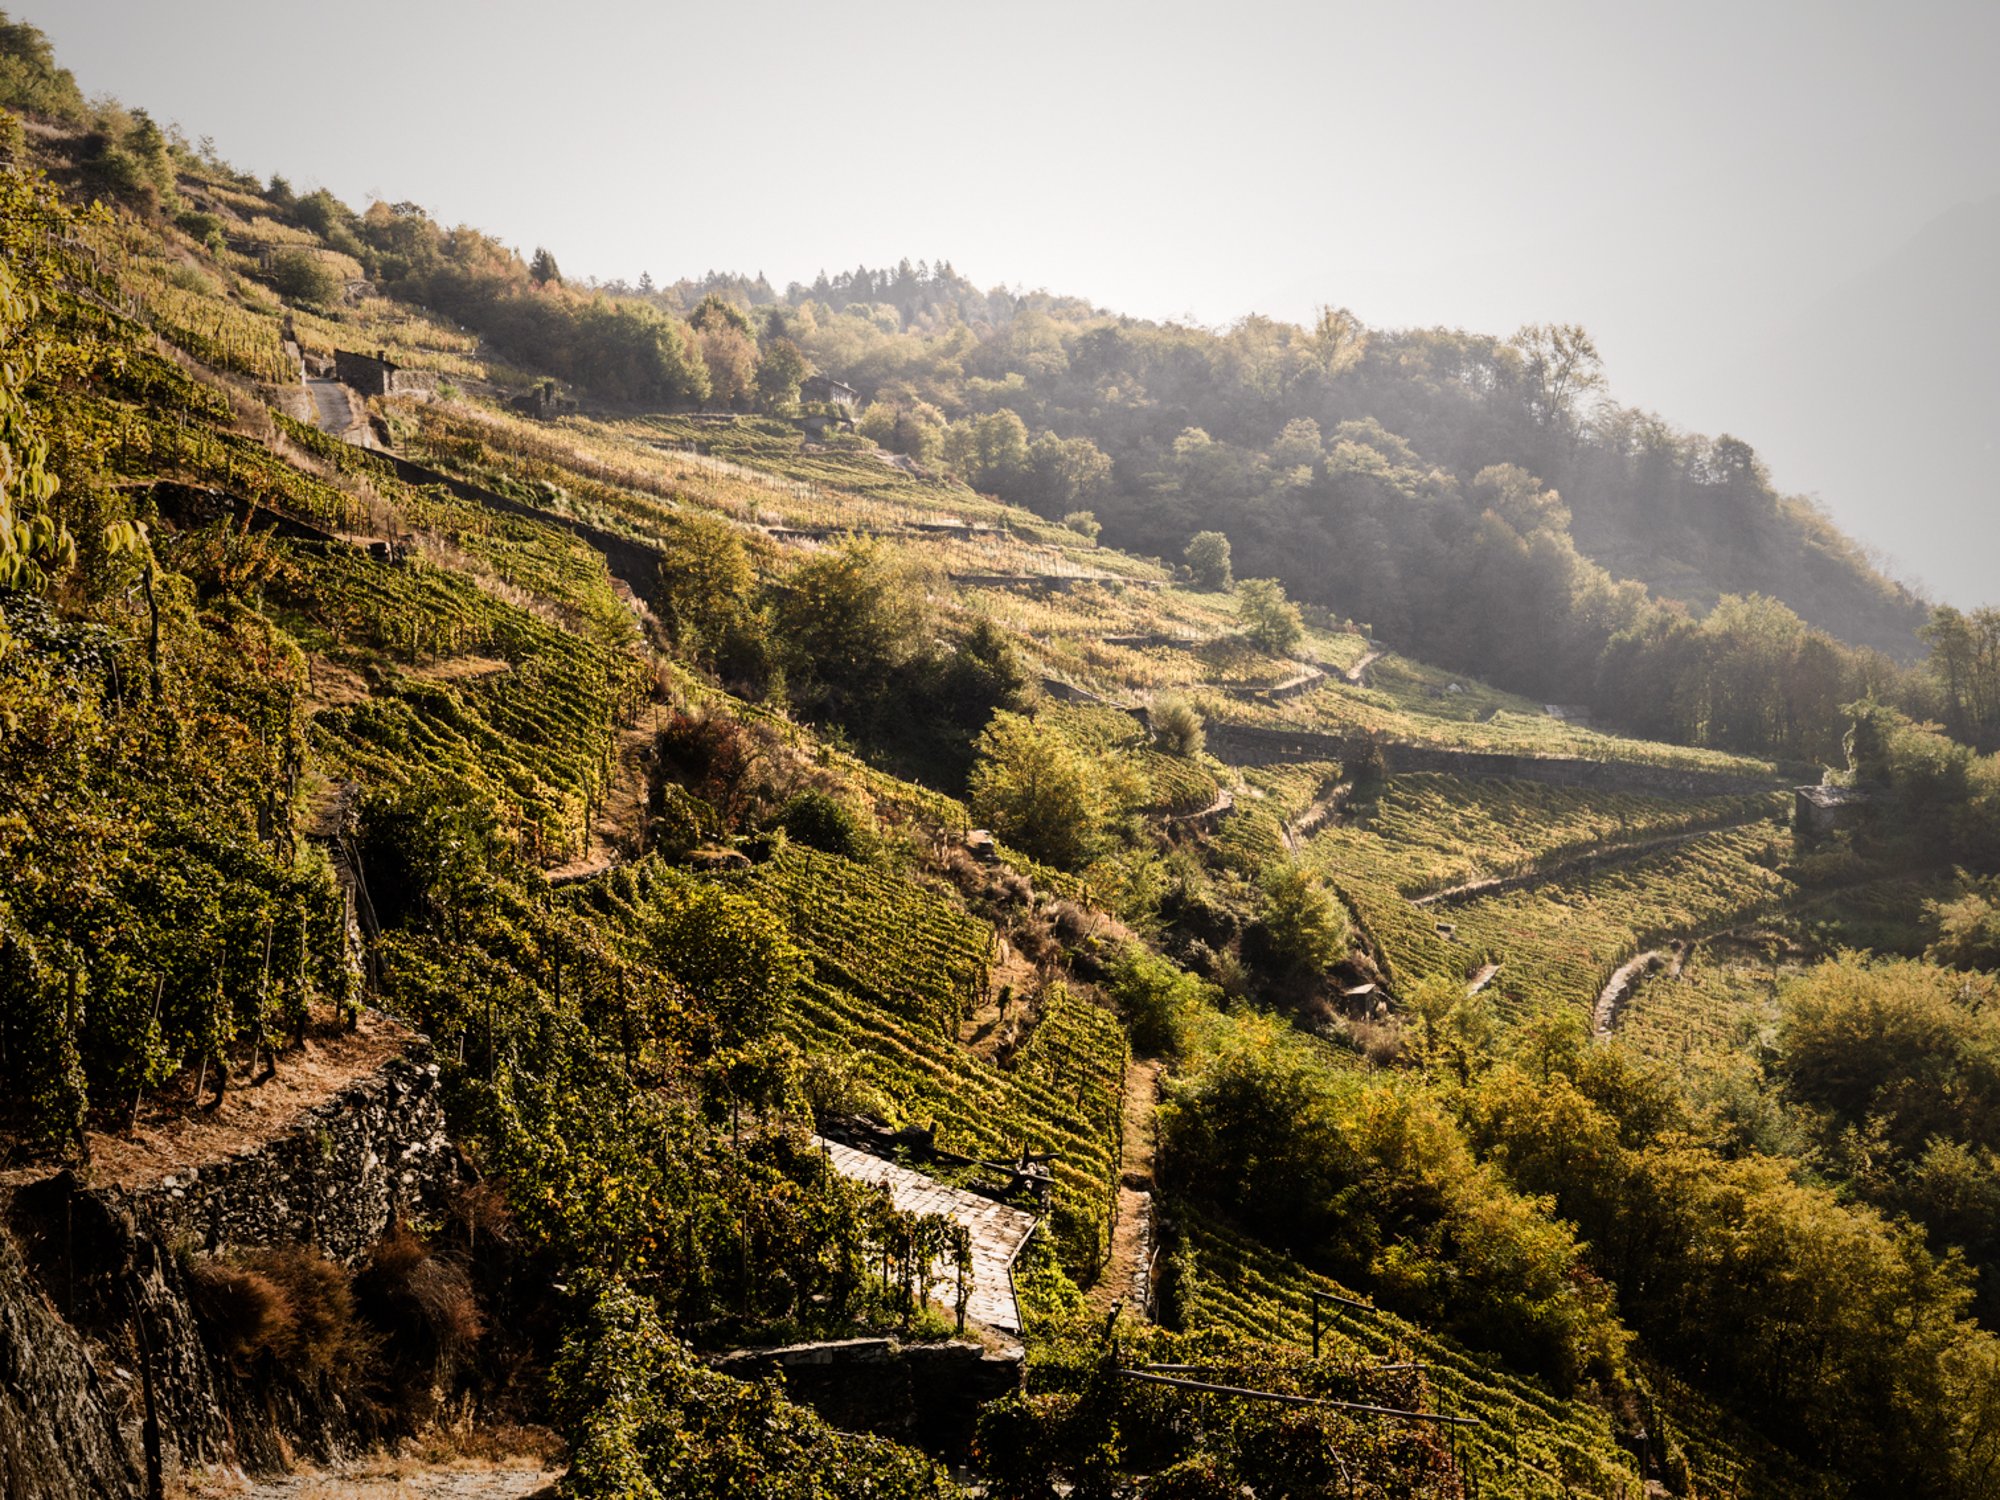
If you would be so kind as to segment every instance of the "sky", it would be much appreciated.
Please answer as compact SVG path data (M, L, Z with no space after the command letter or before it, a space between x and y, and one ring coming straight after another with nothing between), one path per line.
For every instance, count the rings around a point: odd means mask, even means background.
M2000 193L2000 4L1815 0L1302 4L964 4L453 0L350 0L337 6L238 0L29 0L9 7L47 32L84 89L148 107L240 166L364 203L407 199L529 249L546 243L572 279L764 271L776 285L855 265L944 257L977 282L1070 292L1122 313L1223 325L1252 312L1305 321L1319 305L1347 306L1372 326L1445 325L1504 333L1530 321L1580 322L1594 334L1616 396L1703 432L1737 428L1756 408L1716 368L1753 349L1952 207ZM1831 512L1916 575L1936 576L1951 558L1900 555L1893 513L1851 492L1827 453L1771 454L1780 486L1811 480Z

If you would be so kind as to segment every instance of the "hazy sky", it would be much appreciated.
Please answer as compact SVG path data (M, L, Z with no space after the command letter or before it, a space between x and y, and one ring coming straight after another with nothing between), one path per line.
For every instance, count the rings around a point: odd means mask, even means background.
M1581 321L1597 335L1617 395L1708 431L1731 424L1703 395L1714 362L1894 248L1946 207L2000 191L2000 3L1620 3L952 4L402 0L309 5L228 0L39 0L9 7L47 30L84 88L148 106L240 165L363 203L379 193L556 253L568 275L672 277L718 267L766 272L776 284L855 264L945 256L975 280L1073 292L1120 311L1224 323L1253 310L1303 320L1318 303L1346 304L1372 325L1451 324L1504 333L1529 320Z

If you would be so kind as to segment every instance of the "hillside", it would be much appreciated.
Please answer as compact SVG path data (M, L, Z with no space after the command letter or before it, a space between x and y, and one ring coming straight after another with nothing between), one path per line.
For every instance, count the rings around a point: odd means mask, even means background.
M1767 599L1726 599L1698 621L1583 559L1663 494L1680 496L1673 568L1773 595L1798 582L1724 539L1738 522L1779 553L1818 536L1825 607L1880 622L1906 609L1830 535L1691 439L1666 490L1612 464L1617 413L1583 415L1589 372L1567 332L1506 344L1456 335L1142 328L1047 298L1000 311L946 269L808 288L584 292L474 232L255 181L128 113L78 99L30 37L8 30L15 111L0 118L0 451L0 1051L14 1085L0 1111L0 1360L0 1482L25 1495L139 1495L294 1466L324 1484L399 1452L512 1486L559 1470L565 1496L1521 1496L1995 1494L2000 1339L1983 1273L2000 1262L1993 968L2000 959L2000 763L1901 712L1949 703L1973 740L1994 665L1905 667L1838 643Z

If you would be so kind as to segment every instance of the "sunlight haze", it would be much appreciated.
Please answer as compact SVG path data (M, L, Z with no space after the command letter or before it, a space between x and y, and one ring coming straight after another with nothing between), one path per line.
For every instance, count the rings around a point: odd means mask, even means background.
M1580 322L1597 338L1615 396L1702 431L1735 430L1765 454L1781 487L1816 490L1838 520L1944 596L1969 605L1991 596L1955 527L1982 509L1962 465L1903 496L1877 466L1815 434L1807 394L1779 367L1764 381L1744 368L1781 331L1953 207L1995 194L2000 8L1971 5L1086 6L942 7L908 5L350 4L340 11L244 4L48 0L22 13L47 30L84 88L144 104L241 166L364 202L407 199L528 248L547 243L571 277L671 279L715 268L765 273L774 284L905 258L947 259L975 281L1078 294L1116 312L1225 325L1250 312L1305 321L1319 304L1346 305L1373 326L1448 325L1506 334L1525 321ZM1918 499L1936 524L1901 524Z

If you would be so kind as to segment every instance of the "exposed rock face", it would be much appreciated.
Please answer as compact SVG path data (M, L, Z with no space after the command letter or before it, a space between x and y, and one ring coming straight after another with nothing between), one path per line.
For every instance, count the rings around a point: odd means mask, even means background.
M190 1256L300 1244L350 1266L361 1260L397 1218L418 1218L436 1207L457 1176L457 1159L446 1136L435 1067L419 1054L393 1060L301 1115L288 1132L220 1163L190 1168L138 1187L92 1187L67 1170L16 1190L7 1213L20 1249L0 1233L0 1481L8 1500L139 1495L145 1398L142 1351L150 1351L153 1394L165 1465L231 1460L256 1469L281 1466L290 1453L330 1454L347 1443L358 1425L341 1392L324 1381L246 1381L213 1349L194 1311L185 1267ZM48 1437L51 1426L61 1426L75 1459ZM9 1471L15 1454L40 1467Z
M48 1500L80 1500L140 1494L141 1478L83 1342L44 1300L14 1244L0 1234L0 1495Z

